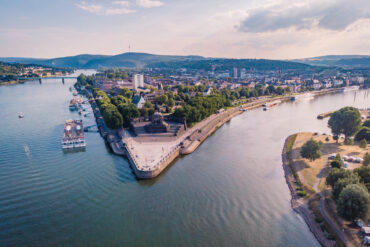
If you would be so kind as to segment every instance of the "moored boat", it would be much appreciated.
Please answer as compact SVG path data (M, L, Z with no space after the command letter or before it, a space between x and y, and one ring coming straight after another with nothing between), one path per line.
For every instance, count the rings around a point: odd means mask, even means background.
M64 127L63 135L62 140L62 147L63 149L82 148L86 147L86 143L84 137L82 120L66 120Z

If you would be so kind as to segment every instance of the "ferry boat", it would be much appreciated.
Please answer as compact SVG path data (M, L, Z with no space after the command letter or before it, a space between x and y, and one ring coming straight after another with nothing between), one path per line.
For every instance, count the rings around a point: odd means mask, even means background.
M359 90L359 86L351 86L347 87L341 88L341 92L347 92Z
M290 99L293 101L299 99L309 98L313 98L314 96L314 94L312 93L305 93L303 94L299 94L291 97Z
M70 101L69 108L72 111L76 111L81 109L82 107L83 99L79 98L74 98Z
M62 147L63 149L82 148L86 147L86 143L84 137L82 120L66 120L65 122L63 135L62 140Z
M266 111L271 108L281 103L281 102L280 100L276 100L274 101L265 103L261 106L263 106L263 110Z

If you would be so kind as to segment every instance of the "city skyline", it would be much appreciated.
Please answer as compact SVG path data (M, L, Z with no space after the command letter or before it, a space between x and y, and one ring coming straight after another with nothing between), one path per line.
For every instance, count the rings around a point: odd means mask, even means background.
M47 58L69 56L80 54L105 54L109 55L127 52L139 52L174 55L198 55L208 57L245 58L292 59L334 54L370 54L370 44L368 40L370 33L370 6L366 0L358 0L349 2L342 0L328 0L324 1L306 0L299 3L290 0L274 1L248 1L234 0L226 2L220 0L196 2L197 1L137 0L124 1L106 0L94 1L90 0L80 1L73 0L59 1L32 0L28 1L22 0L10 1L0 0L1 7L0 44L0 57L32 57Z

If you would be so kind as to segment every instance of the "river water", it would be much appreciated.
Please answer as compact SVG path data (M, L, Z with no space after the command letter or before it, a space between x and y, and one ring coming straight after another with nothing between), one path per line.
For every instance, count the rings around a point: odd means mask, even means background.
M319 246L302 219L290 207L290 194L286 184L281 163L281 152L286 136L299 131L312 131L329 133L326 120L316 120L318 113L334 110L347 105L364 108L370 106L366 91L348 92L285 103L266 112L256 109L239 115L223 126L192 154L179 159L156 179L145 181L136 180L128 162L124 158L113 155L97 133L85 133L87 147L84 152L64 153L60 144L64 121L71 118L79 118L78 114L68 111L69 100L73 97L69 89L76 79L67 79L64 85L60 79L45 79L41 85L37 80L21 85L0 86L0 246L285 246ZM85 126L95 123L91 115L83 119ZM18 119L18 112L23 112L26 118Z

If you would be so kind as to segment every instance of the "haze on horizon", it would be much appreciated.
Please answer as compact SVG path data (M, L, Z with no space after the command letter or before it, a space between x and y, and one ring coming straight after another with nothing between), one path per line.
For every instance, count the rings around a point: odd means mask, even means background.
M131 51L173 55L199 55L209 57L252 58L287 59L309 57L333 54L370 54L370 0L304 0L300 1L288 0L202 0L52 0L0 0L0 57L29 57L46 58L84 54L117 54L126 52L131 44Z

